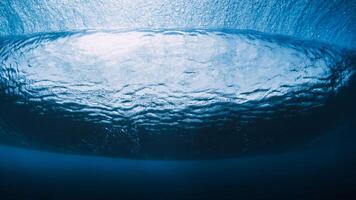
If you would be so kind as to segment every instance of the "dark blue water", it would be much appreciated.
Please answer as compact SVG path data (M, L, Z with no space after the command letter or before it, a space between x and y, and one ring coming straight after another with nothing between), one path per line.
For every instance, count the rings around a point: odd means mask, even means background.
M355 1L324 1L301 0L285 1L135 1L52 1L33 0L24 2L4 0L0 5L0 199L257 199L352 199L355 195L352 187L356 184L355 163L356 101Z
M350 199L354 194L354 186L356 182L354 168L355 164L354 145L355 137L352 131L355 127L345 126L329 132L323 137L307 145L286 153L224 160L194 161L157 161L116 159L68 155L18 149L11 147L1 147L1 194L9 199L36 199L40 198L61 199L71 199L86 198L91 199L104 198L115 199L119 198L188 199L214 199L223 197L229 199L331 199Z

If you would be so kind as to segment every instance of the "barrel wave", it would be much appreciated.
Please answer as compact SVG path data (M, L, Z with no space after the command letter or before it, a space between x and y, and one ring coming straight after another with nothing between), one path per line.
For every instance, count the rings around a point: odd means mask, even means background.
M134 30L57 32L14 37L2 37L0 44L0 124L3 142L35 148L42 148L65 152L136 158L187 159L227 157L287 149L316 137L324 130L354 113L355 75L355 51L316 42L309 42L283 36L275 36L253 31L241 31L230 29L183 30L161 29L138 29Z
M28 0L24 1L12 0L1 0L0 5L0 35L6 35L29 34L42 32L63 31L82 29L109 29L128 28L132 29L143 28L178 28L185 29L196 28L209 29L213 28L236 29L249 29L267 33L288 35L302 39L317 40L333 44L355 48L356 42L355 32L356 16L356 1L352 0L248 0L196 0L192 1L172 0L98 0L94 1L80 0Z

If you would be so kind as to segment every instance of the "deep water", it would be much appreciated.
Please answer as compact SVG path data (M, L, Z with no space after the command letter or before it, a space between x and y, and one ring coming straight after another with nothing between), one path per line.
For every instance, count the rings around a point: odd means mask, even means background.
M356 195L353 187L356 183L356 145L356 100L356 55L355 51L356 19L356 1L350 0L317 1L313 0L256 0L140 1L30 0L26 1L2 0L0 7L0 199L353 199Z
M116 159L69 155L27 150L2 146L0 150L0 166L1 171L0 190L5 199L98 199L118 199L122 198L135 199L244 199L352 199L356 182L354 168L356 159L354 142L356 139L353 131L355 127L349 124L327 132L323 137L309 144L285 153L256 156L235 159L194 161L161 161Z

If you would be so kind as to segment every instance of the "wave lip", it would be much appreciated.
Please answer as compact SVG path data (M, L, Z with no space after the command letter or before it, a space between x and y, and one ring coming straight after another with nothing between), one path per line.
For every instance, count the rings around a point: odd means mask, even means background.
M11 0L1 0L0 5L0 35L32 34L36 33L73 30L94 29L143 28L205 28L249 29L267 33L288 35L304 39L321 41L347 47L355 48L356 43L355 30L356 19L355 15L356 2L351 0L316 1L310 0L227 0L217 1L197 0L193 1L185 0L138 0L134 1L122 0L91 1L83 0L70 1L56 0L29 0L25 1Z
M355 110L352 104L354 87L355 52L318 43L307 42L285 37L267 35L257 32L229 30L131 30L127 31L96 31L49 33L8 39L4 38L0 41L0 102L0 122L5 140L17 144L63 151L111 156L124 156L138 158L205 158L238 155L288 147L314 137L328 126L324 124L331 118L342 119L346 111Z

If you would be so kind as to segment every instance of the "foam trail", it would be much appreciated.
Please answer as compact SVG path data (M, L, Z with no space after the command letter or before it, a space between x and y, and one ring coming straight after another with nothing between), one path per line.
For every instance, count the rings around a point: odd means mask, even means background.
M316 136L321 131L328 127L328 122L342 120L345 113L353 112L354 89L355 53L349 50L277 36L271 36L256 32L229 30L133 30L129 31L93 31L52 33L1 39L0 55L0 116L2 129L16 131L4 131L3 142L26 145L32 148L43 148L61 151L113 156L124 156L138 158L206 158L239 155L289 147Z

